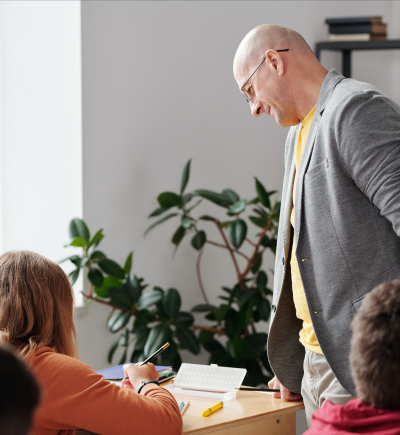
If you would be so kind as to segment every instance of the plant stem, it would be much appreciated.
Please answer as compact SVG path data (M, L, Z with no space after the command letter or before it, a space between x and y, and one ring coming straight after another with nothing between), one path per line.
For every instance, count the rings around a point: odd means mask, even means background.
M270 217L267 227L264 228L261 233L258 241L255 247L254 251L246 268L240 278L241 282L244 279L251 269L256 255L261 244L263 238L265 234L269 229L271 225L272 219Z
M240 270L233 250L230 246L230 245L222 228L220 228L218 221L214 221L220 233L231 256L237 275L240 286L243 290L243 279L242 281Z
M255 243L248 238L244 239L250 244L255 247L257 245Z
M214 246L216 246L221 248L228 249L227 246L224 245L213 241L207 240L206 239L206 243L208 243ZM236 249L235 248L234 252L243 257L248 261L250 261L250 258L248 256ZM255 247L255 244L254 245Z
M197 259L196 266L197 276L201 292L206 303L210 305L210 303L207 297L202 281L200 269L200 264L201 258L203 254L204 250L204 248L202 248L199 252L198 258Z
M120 309L120 308L104 300L94 297L89 294L85 294L83 291L81 292L84 297L85 298L89 300L93 300L99 303L101 303L111 307L115 309Z
M204 330L209 332L216 333L220 336L224 335L225 333L223 330L215 328L199 325L191 325L191 328L195 330Z

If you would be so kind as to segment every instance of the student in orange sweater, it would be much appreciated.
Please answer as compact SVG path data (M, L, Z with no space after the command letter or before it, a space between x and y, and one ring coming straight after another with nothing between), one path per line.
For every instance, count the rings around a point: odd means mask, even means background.
M27 251L7 252L0 256L0 341L12 345L27 362L41 385L43 392L42 402L34 417L33 435L73 435L76 428L81 428L101 435L148 434L174 435L182 433L182 420L177 403L171 393L154 383L146 384L138 394L128 388L121 388L105 380L91 368L78 360L74 319L73 291L66 275L58 265L38 254ZM143 381L158 380L158 374L151 363L141 367L131 364L124 367L125 373L136 392Z

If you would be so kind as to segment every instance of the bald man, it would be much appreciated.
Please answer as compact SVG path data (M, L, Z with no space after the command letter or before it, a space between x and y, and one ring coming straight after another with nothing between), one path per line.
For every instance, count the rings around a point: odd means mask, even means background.
M235 56L233 69L236 81L254 116L259 117L264 113L274 119L281 127L290 127L285 146L285 170L275 269L274 289L268 345L269 360L275 375L269 386L282 390L276 395L286 401L304 399L308 424L312 413L327 399L337 404L344 404L356 394L349 364L350 324L365 294L381 283L400 276L400 107L375 87L368 84L345 78L335 70L327 71L319 62L301 35L292 30L274 25L262 25L249 32L241 43Z

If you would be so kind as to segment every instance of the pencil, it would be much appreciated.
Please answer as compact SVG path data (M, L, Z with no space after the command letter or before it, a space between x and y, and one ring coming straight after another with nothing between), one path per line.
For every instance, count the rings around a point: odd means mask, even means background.
M168 342L164 345L139 365L139 367L140 367L146 364L151 361L151 360L157 356L164 350L170 346L170 343Z
M190 404L190 401L188 401L182 409L181 412L180 410L182 417L183 415Z
M239 390L242 391L256 391L273 392L280 392L280 390L279 389L261 388L254 388L240 387Z
M151 361L151 360L157 356L164 350L170 346L170 343L168 342L164 345L139 365L139 367L140 367L146 364ZM125 380L129 378L125 377L122 379Z

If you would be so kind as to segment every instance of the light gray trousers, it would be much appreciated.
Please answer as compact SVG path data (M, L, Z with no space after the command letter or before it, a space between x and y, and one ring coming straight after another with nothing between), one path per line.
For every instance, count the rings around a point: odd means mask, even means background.
M311 417L313 412L320 408L325 400L329 400L336 404L344 404L354 398L341 385L330 368L324 356L311 351L306 348L304 363L304 375L302 380L301 391L303 398L308 427L310 427Z

